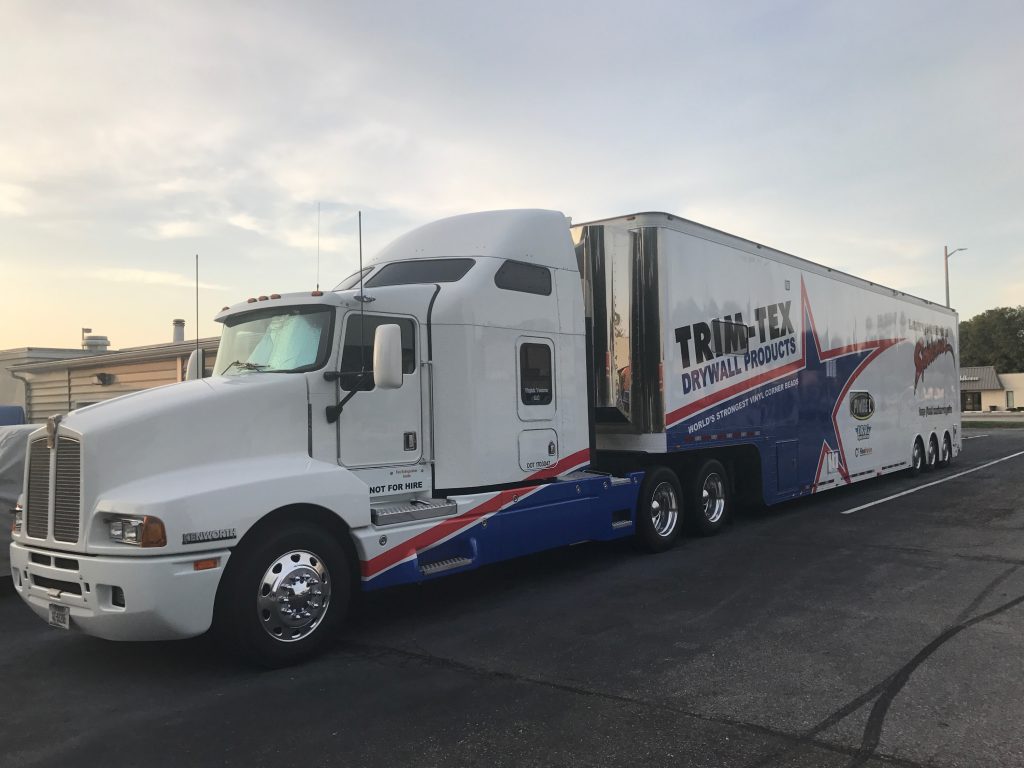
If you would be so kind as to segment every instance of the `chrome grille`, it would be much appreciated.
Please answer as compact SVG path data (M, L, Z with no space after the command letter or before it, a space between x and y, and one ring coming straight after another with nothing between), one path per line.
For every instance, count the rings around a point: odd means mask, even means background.
M77 440L61 437L58 443L55 477L53 535L56 540L71 543L78 543L80 522L81 454L81 446Z
M44 439L32 441L29 448L29 469L26 510L26 530L29 537L46 540L48 533L48 521L50 490L49 486L50 452Z

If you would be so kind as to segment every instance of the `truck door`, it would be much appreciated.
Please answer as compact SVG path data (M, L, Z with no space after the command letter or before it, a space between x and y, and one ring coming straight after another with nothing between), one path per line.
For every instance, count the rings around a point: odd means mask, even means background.
M555 346L552 339L545 337L521 336L516 341L515 349L517 378L517 414L521 425L518 441L520 469L531 474L557 463L560 454L556 416L557 406L555 386Z
M342 398L355 389L359 391L345 406L338 420L339 436L339 463L350 468L416 464L423 455L422 436L421 374L417 344L419 331L417 322L412 317L369 313L348 313L341 338L339 386ZM376 388L372 377L373 341L377 326L396 323L401 329L404 377L401 388L390 390ZM360 377L364 369L370 374Z

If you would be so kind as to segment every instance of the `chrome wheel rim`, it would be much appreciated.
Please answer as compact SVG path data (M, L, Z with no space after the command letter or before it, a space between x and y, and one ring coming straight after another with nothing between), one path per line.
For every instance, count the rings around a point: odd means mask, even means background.
M725 512L725 489L723 479L716 473L711 473L705 478L702 489L702 502L704 514L709 523L717 523Z
M662 482L655 488L651 498L650 507L650 514L654 530L659 537L669 537L675 529L679 513L679 506L677 494L671 483Z
M951 457L951 444L949 439L945 438L943 442L942 455L942 460L944 463L948 463Z
M915 442L914 447L912 460L914 469L920 469L923 463L923 450L920 442Z
M303 639L316 630L326 614L330 599L331 585L329 573L322 559L312 552L301 550L289 552L275 560L264 574L259 586L257 601L257 611L261 626L270 637L281 642L293 642Z
M938 449L937 444L935 440L931 440L929 444L927 461L929 466L933 466L937 463L938 453Z

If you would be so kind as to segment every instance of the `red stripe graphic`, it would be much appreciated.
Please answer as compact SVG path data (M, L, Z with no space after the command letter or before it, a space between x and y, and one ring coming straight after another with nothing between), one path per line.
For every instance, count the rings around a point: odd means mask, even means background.
M415 556L417 552L427 548L478 522L483 517L498 511L544 486L535 485L501 491L491 498L459 515L445 520L367 561L361 561L361 570L364 580L373 577L405 560ZM554 465L529 476L526 481L540 480L556 476L589 463L590 457L588 447L561 460Z

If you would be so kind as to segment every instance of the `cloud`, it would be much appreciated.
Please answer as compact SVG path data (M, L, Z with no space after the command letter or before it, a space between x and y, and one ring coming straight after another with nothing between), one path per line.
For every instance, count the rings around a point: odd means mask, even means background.
M26 199L29 195L29 190L24 187L12 184L4 183L0 183L0 216L25 216L29 213Z
M172 239L194 237L204 234L205 228L200 222L185 220L180 221L170 221L157 224L155 228L155 236L161 239Z
M87 273L87 276L104 281L119 283L128 283L174 287L195 288L195 283L194 279L186 275L171 272L124 268L104 268ZM200 282L198 287L209 290L227 290L224 286Z

